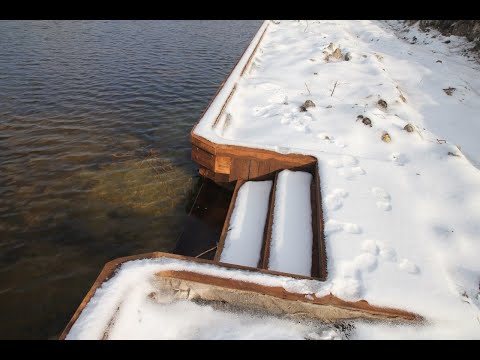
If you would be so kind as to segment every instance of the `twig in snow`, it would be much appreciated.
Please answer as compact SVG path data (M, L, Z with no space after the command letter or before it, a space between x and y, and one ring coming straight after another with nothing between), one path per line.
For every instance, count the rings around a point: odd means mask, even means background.
M309 24L308 25L308 20L306 20L307 25L305 29L304 30L305 33L308 28Z
M311 93L309 89L307 84L306 83L305 81L305 85L308 91L310 96L311 96Z
M196 256L194 257L197 258L198 258L216 249L218 247L216 246L213 247L203 252Z
M331 96L332 97L337 85L338 80L337 82L336 80L334 87L332 91Z

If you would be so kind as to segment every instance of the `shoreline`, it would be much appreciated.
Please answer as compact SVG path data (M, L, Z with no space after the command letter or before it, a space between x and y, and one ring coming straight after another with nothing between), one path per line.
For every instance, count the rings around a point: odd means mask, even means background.
M480 111L480 98L471 83L458 77L459 71L471 74L476 72L461 58L450 59L447 55L408 45L394 35L384 23L364 21L333 22L323 21L310 23L308 34L300 23L282 21L277 24L265 22L200 119L191 131L192 159L200 165L200 174L228 187L235 183L236 194L245 181L256 182L275 174L273 190L279 173L289 169L304 171L304 166L313 166L317 179L312 188L312 207L320 209L311 219L319 219L321 239L325 244L322 252L326 259L325 276L319 281L264 269L246 269L289 278L287 282L269 277L269 281L284 288L300 286L307 300L330 299L329 306L338 306L337 300L395 309L413 314L411 319L424 320L419 326L357 323L357 337L420 337L475 337L477 327L475 315L478 311L478 266L474 255L480 251L480 229L471 228L470 223L480 222L480 173L456 146L428 129L428 119L433 116L437 118L437 130L448 128L448 114L457 110L473 125L469 106ZM453 96L445 90L445 79L456 84L463 81L467 90ZM430 67L445 63L452 67L440 81ZM219 262L223 243L211 265L213 275L221 271L215 267L239 267ZM222 242L230 228L228 215L222 233ZM268 254L271 232L266 230L264 236ZM473 149L468 137L462 136L465 145ZM269 211L267 224L271 227L273 211ZM235 208L235 193L228 214ZM226 278L243 278L233 272ZM469 210L467 223L461 214ZM307 101L313 101L313 107L306 109ZM440 43L432 42L433 46L444 49ZM465 295L471 307L464 306ZM251 278L253 283L265 281ZM406 131L408 124L414 131Z

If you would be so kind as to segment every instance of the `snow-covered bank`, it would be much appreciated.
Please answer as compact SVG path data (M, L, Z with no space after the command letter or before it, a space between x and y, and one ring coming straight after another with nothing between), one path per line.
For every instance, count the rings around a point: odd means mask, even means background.
M350 21L282 21L278 24L271 23L253 60L250 71L238 80L236 93L224 111L229 125L213 130L206 116L195 130L197 134L217 143L272 149L284 153L300 153L317 156L321 178L328 263L328 280L318 291L318 295L331 293L348 300L365 299L373 304L401 308L422 314L429 322L419 330L425 337L480 338L480 260L480 173L478 167L480 163L480 74L478 66L453 49L461 45L457 38L446 44L438 37L429 39L427 44L404 40L401 26L394 22ZM380 327L358 325L357 337L380 336ZM412 327L399 327L386 333L398 338L412 336ZM300 107L308 99L316 105L303 112Z
M402 27L394 22L346 21L281 21L278 25L271 22L247 73L242 78L236 69L194 132L218 143L242 145L312 155L318 159L325 225L328 271L327 281L303 280L169 259L142 260L125 263L117 273L99 288L72 328L68 338L102 338L109 323L111 338L226 338L265 337L284 338L309 338L336 337L336 333L310 332L309 324L296 324L285 319L233 313L185 302L165 303L152 300L156 272L167 270L183 270L286 289L310 296L333 294L345 300L365 299L371 304L408 310L424 316L426 321L415 325L396 325L355 321L351 338L480 338L480 199L479 144L475 138L479 134L480 88L478 67L453 49L461 45L454 39L446 45L439 37L422 42L403 39ZM235 83L236 91L226 109L221 127L212 127L213 122ZM239 202L235 217L241 223L244 207Z

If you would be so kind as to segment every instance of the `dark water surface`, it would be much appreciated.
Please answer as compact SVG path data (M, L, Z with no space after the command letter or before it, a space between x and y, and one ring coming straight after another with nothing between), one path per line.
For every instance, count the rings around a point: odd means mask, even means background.
M171 251L180 232L186 204L194 183L196 165L190 161L189 131L260 25L261 21L0 21L0 338L54 338L62 330L99 273L105 262L117 257L153 251Z

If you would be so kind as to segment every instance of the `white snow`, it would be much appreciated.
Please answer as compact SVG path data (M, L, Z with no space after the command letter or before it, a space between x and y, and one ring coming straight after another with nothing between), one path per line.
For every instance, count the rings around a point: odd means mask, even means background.
M362 231L359 225L351 223L344 222L340 222L335 220L328 220L325 224L324 229L324 233L326 234L330 234L335 232L344 231L354 234L360 234Z
M331 211L336 210L342 207L343 205L343 199L347 197L349 195L348 194L345 190L341 189L336 189L326 196L325 200L325 204Z
M308 172L284 170L278 174L275 196L275 205L273 219L272 237L270 248L269 269L287 273L309 276L311 275L313 235L312 230L312 212L310 198L310 188L312 179L312 175Z
M154 283L155 274L161 271L172 270L185 270L271 286L279 286L291 291L308 294L313 293L320 286L320 282L312 280L295 280L291 278L224 268L205 264L200 264L169 258L159 258L132 261L122 264L116 274L98 288L67 335L67 340L84 339L101 339L108 329L108 339L306 339L335 339L342 338L342 334L326 325L311 321L296 321L267 315L263 313L251 313L226 311L182 300L173 301L166 295L159 293ZM157 296L148 296L155 292Z
M216 143L241 145L289 153L301 153L317 157L321 184L328 264L328 279L316 295L331 293L352 300L364 299L375 305L395 307L419 313L426 318L428 324L413 328L370 325L358 325L357 337L480 338L480 260L480 140L480 66L460 53L468 45L463 39L451 36L449 45L443 42L447 39L434 30L424 33L415 28L407 29L398 21L282 21L270 24L254 58L251 70L238 80L236 92L226 109L232 116L228 130L223 135L211 129L211 115L204 117L194 132ZM351 61L324 59L337 46L343 54L351 52ZM302 113L299 108L308 98L317 105ZM214 101L213 113L223 105L222 97ZM360 115L371 119L371 127L356 119ZM387 131L391 140L388 144L380 138ZM365 240L373 240L378 252L371 245L362 246ZM386 110L377 104L381 99L387 102ZM414 132L402 130L408 124L412 124ZM456 88L449 96L444 90L450 87ZM414 35L418 40L412 45Z
M232 213L223 251L222 252L220 262L256 267L260 259L263 240L263 237L269 204L269 199L273 181L248 181L241 186L238 192L235 207Z
M201 122L197 123L196 129L199 131L203 131L207 133L211 131L217 117L220 112L223 105L229 96L241 74L255 48L256 44L261 36L263 32L268 25L268 21L265 21L260 28L245 51L243 55L232 71L230 75L217 95L214 102L211 103L209 107L203 115Z
M141 297L137 296L123 304L122 312L111 330L109 339L139 339L143 340L172 339L214 340L219 339L234 340L243 339L248 340L277 339L290 340L302 340L307 338L318 339L333 339L341 336L338 331L330 330L317 330L313 325L306 322L301 322L260 314L239 313L217 310L208 305L200 305L187 301L178 301L168 304L158 304L150 300L144 292Z
M402 259L399 264L399 268L411 274L415 274L419 272L419 270L418 266L411 261L407 259Z
M365 240L362 244L362 250L373 255L377 255L379 252L379 247L375 241L373 240Z

